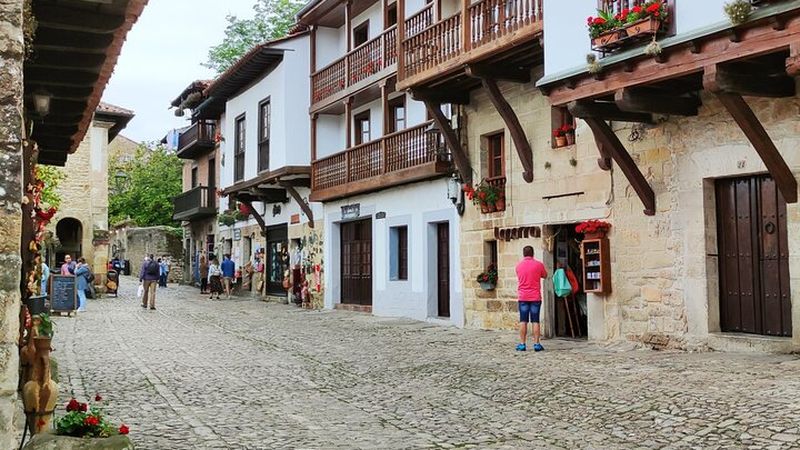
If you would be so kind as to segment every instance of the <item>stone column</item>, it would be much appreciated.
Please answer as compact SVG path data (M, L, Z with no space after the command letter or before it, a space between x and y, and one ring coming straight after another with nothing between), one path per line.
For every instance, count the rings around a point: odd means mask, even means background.
M22 23L23 0L0 0L0 448L17 448L18 431L15 427L19 401L17 392L18 380L19 352L18 345L21 271L20 242L22 227L21 203L22 195L22 157L23 61L24 57Z

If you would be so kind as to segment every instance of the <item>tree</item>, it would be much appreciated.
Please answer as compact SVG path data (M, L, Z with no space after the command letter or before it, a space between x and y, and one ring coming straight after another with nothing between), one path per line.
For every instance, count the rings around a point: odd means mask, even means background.
M251 19L241 19L234 15L226 16L228 23L223 41L209 50L208 55L208 61L202 65L221 73L226 70L251 49L260 43L284 37L295 21L295 16L305 2L298 0L257 0L254 6L255 16Z
M161 146L150 148L142 144L137 151L135 157L129 161L112 163L109 168L110 193L109 204L109 219L113 225L129 218L138 226L174 226L179 225L172 219L173 207L173 198L182 192L182 173L183 163L173 152Z
M44 208L52 207L58 209L60 206L62 198L58 188L60 184L66 177L64 171L59 167L44 165L36 165L36 172L37 178L41 180L44 184L41 196L41 200Z

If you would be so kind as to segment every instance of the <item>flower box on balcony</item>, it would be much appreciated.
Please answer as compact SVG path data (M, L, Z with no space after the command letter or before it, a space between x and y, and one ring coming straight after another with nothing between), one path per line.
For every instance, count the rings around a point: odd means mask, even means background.
M607 53L629 45L650 39L660 31L663 22L653 17L650 17L604 33L592 40L592 49L603 53Z
M605 54L629 45L652 39L661 31L669 16L669 9L666 0L652 0L648 1L634 0L633 7L619 10L608 4L598 11L598 17L588 17L587 23L592 43L592 49ZM612 10L618 11L615 15Z

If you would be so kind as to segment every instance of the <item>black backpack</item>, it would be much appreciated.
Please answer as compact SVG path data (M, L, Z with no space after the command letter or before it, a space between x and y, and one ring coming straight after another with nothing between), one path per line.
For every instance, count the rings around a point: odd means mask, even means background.
M156 276L160 275L160 269L159 264L155 261L150 261L146 269L146 273L147 275Z

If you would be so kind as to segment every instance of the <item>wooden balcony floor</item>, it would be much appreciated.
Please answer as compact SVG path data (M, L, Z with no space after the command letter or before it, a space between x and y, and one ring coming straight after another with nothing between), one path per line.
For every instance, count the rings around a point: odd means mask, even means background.
M450 172L450 162L431 162L425 164L358 181L351 182L328 188L311 191L310 201L324 202L356 195L385 189L393 187L443 176Z

